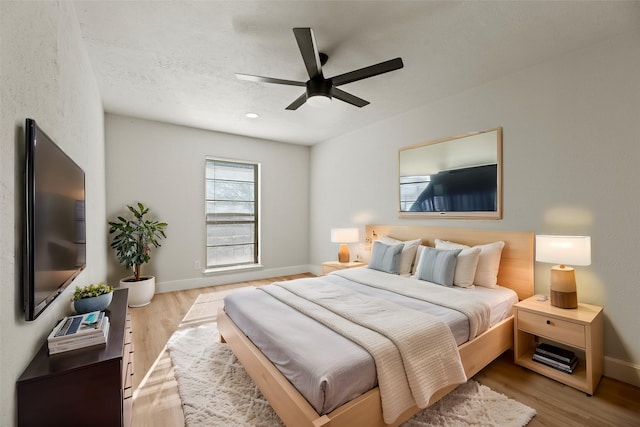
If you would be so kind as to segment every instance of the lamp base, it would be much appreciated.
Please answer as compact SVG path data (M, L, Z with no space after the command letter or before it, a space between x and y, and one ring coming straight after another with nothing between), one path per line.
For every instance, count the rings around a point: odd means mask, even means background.
M578 308L576 284L575 283L575 273L573 268L562 265L552 267L550 278L550 302L552 306L567 309Z
M565 309L573 309L578 307L577 292L564 292L552 290L550 292L551 299L550 297L551 305L553 306Z
M338 255L338 261L341 263L349 263L350 259L349 249L347 244L340 244Z

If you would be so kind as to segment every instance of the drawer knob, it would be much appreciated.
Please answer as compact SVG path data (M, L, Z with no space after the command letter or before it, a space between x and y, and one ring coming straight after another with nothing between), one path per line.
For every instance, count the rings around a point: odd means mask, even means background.
M549 325L551 324L551 321L550 320L546 320L546 324Z

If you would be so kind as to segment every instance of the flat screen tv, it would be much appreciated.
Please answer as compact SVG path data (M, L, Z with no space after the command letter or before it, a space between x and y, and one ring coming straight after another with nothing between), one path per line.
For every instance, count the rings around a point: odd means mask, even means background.
M26 119L25 132L25 163L25 227L23 288L24 298L25 319L29 321L34 319L51 304L86 266L85 181L85 175L82 169L68 156L39 128L33 119Z
M410 211L421 212L468 212L497 211L497 164L492 164L451 170L440 171L436 174L429 176L430 180L422 192L411 206Z

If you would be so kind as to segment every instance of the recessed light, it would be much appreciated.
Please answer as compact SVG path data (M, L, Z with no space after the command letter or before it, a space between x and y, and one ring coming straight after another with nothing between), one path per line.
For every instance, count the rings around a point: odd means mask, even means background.
M254 119L259 117L259 115L257 113L249 112L244 115L248 118Z

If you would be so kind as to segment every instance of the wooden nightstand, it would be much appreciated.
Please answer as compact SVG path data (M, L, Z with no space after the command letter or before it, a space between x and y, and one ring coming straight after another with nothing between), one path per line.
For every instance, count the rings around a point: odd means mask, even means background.
M346 263L342 263L335 261L331 262L326 262L322 263L322 274L324 275L328 274L333 271L344 269L360 267L367 265L366 263L362 262L355 262L357 261Z
M552 306L549 300L542 302L537 300L538 295L519 302L515 306L515 332L514 343L515 363L591 395L593 394L602 376L604 360L603 351L603 307L580 303L576 309L564 309ZM538 342L545 342L574 351L579 359L578 365L572 374L568 374L531 360Z

